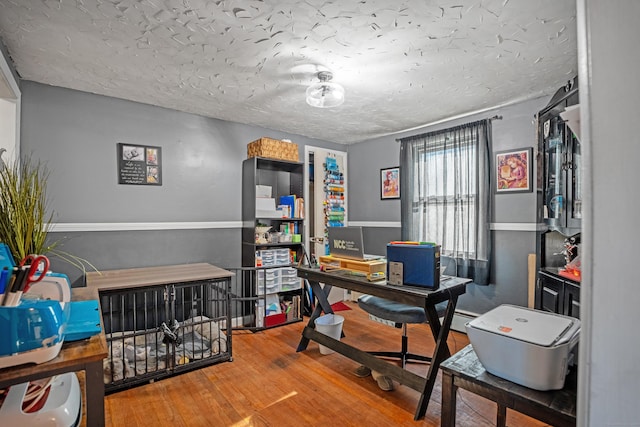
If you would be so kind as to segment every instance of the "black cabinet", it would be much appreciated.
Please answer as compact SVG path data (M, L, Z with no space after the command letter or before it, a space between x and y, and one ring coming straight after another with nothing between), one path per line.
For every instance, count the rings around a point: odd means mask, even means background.
M582 161L580 141L569 126L568 113L573 109L579 108L577 77L558 90L546 107L537 114L538 130L538 146L539 152L543 157L540 171L542 188L540 208L538 213L550 230L558 231L567 237L580 232L581 228L582 208Z
M537 187L537 221L545 223L546 229L538 234L536 244L538 277L535 307L547 311L579 317L579 275L573 280L557 273L565 269L579 254L579 247L581 228L583 187L581 145L579 138L579 107L578 82L576 77L557 90L547 105L537 113L537 144L538 148Z
M563 300L564 314L568 315L573 317L580 318L580 288L579 284L566 281L564 283L564 293Z
M538 272L537 291L539 293L540 309L551 312L578 318L580 317L580 284L564 278L549 271L542 270Z
M243 294L243 319L249 319L248 328L264 328L302 320L302 312L301 307L304 289L294 267L305 256L301 239L304 227L303 182L304 163L254 157L245 160L243 164L242 217L243 221L242 238ZM289 206L284 210L275 210L279 206Z

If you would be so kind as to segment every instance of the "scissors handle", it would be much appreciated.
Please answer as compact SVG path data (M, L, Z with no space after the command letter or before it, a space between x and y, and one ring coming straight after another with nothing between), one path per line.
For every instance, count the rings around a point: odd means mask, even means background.
M43 255L35 255L31 254L21 261L20 266L30 265L26 278L27 282L25 287L28 288L30 284L38 282L42 280L49 269L50 265L49 261L47 257ZM39 272L38 269L41 264L43 264L43 270ZM36 273L40 273L38 277L36 277Z

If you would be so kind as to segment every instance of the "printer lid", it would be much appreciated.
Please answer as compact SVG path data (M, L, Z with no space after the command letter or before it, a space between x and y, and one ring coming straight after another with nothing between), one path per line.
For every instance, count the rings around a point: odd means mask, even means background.
M469 322L469 326L492 333L542 346L549 347L557 343L579 320L566 316L505 304L490 311Z

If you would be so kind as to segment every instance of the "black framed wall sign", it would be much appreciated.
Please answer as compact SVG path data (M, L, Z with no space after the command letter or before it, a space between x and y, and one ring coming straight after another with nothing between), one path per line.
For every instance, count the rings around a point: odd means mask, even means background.
M118 166L118 184L143 185L162 185L162 164L161 147L119 143L117 144Z

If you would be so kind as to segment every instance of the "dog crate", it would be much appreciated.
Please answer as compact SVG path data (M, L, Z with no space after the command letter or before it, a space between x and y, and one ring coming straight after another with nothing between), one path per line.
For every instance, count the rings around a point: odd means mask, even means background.
M230 301L231 272L204 264L202 272L178 281L162 273L167 267L140 269L119 270L114 279L112 272L102 272L105 277L88 280L88 286L98 286L103 322L108 349L108 355L104 362L105 393L112 392L215 363L232 360ZM146 270L148 278L139 280L140 270ZM166 283L157 283L157 279L151 278L163 276ZM107 281L120 283L108 286Z

